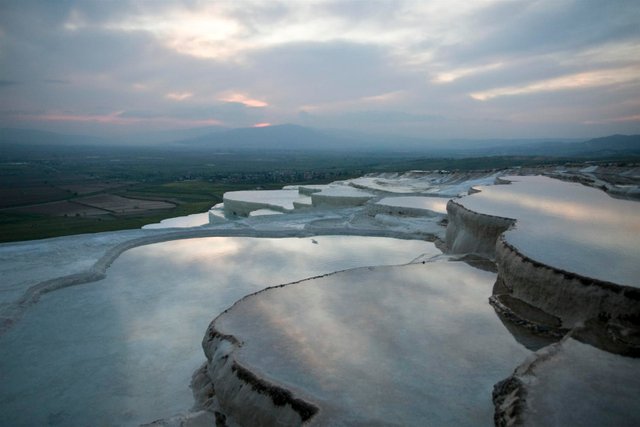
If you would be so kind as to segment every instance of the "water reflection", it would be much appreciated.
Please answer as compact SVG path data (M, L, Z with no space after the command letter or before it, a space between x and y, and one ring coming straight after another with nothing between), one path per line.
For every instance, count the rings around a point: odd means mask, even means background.
M43 296L41 302L29 310L21 322L0 338L0 425L27 426L54 423L65 425L136 425L187 410L193 404L189 382L192 372L205 360L199 344L210 320L245 295L268 286L362 265L406 263L423 253L434 255L440 252L431 243L381 238L323 236L309 239L205 238L166 242L132 249L116 260L103 281L65 289Z
M532 351L536 351L553 343L558 341L559 339L534 334L523 326L517 324L507 318L503 317L501 314L496 312L496 314L504 326L512 335L516 340L526 348Z
M602 191L574 183L568 183L544 177L507 177L513 181L511 185L481 187L482 192L462 199L461 203L469 209L488 214L518 219L516 228L504 234L508 241L518 247L523 253L540 262L580 274L630 286L639 286L640 268L640 205L636 202L611 198Z
M428 210L436 213L445 214L447 213L446 206L450 198L442 197L434 197L413 196L409 197L386 197L377 202L378 205L384 205L396 207L400 207L422 209Z
M509 374L530 353L509 334L486 301L495 280L495 274L474 269L462 263L435 262L401 267L365 269L343 273L265 292L244 300L218 320L217 327L225 333L234 334L245 343L240 352L240 362L266 373L267 378L289 385L325 409L320 425L331 424L333 417L365 424L391 421L403 425L423 425L427 419L430 425L491 425L493 420L492 386Z

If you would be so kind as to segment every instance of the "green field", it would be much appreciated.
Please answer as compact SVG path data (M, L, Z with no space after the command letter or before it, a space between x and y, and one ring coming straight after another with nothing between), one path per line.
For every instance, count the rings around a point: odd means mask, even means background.
M175 181L162 184L136 184L128 186L125 190L120 189L112 193L126 197L153 200L164 200L176 203L176 208L153 211L142 211L138 214L117 215L113 214L94 216L60 216L54 215L0 211L0 240L5 242L37 239L67 235L126 229L139 228L146 224L159 222L163 219L205 212L214 205L221 202L225 191L256 189L256 184L217 184L201 181ZM280 188L282 184L266 184L260 188Z

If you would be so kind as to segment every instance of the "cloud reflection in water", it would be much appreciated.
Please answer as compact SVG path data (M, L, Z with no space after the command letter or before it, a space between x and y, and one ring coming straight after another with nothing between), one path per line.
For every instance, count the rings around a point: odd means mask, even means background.
M491 425L494 409L490 399L493 384L510 374L529 352L514 340L487 302L496 274L474 269L462 263L438 262L405 266L354 270L267 291L245 299L217 320L219 331L236 335L244 344L239 353L240 362L262 373L268 378L296 389L326 410L319 424L331 424L333 415L341 417L341 421L357 418L357 422L394 422L404 425L421 425L427 418L435 425Z
M518 219L516 227L505 234L506 239L526 255L542 263L587 276L630 286L639 286L640 270L640 205L636 202L611 198L603 191L575 183L569 183L541 176L517 176L506 178L512 180L512 184L480 187L481 192L464 198L459 203L476 212Z
M19 323L0 339L0 371L3 385L0 389L0 425L46 425L51 417L66 425L93 425L97 422L113 425L137 425L187 410L193 403L189 383L192 373L204 360L200 342L210 321L219 313L247 294L269 286L363 265L406 263L423 253L434 255L439 253L433 244L421 241L345 236L314 237L318 244L313 244L310 238L267 239L218 237L172 241L135 248L124 253L110 267L104 280L46 294Z

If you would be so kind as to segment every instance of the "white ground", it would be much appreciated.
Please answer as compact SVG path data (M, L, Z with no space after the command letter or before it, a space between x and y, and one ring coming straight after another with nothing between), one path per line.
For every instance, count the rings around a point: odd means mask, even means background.
M0 307L6 308L10 304L20 299L29 288L43 281L67 275L81 273L90 269L98 259L115 245L151 234L141 230L126 230L124 231L69 236L51 239L0 244L0 275L1 279L0 294Z
M318 196L335 197L339 198L344 197L352 197L357 198L362 197L369 198L373 197L373 194L353 187L347 186L339 186L327 186L319 191L312 194L312 198L314 196Z
M268 209L259 209L254 211L253 211L248 215L251 217L260 216L271 215L275 215L282 214L282 212L280 212Z
M308 200L308 196L300 195L297 190L263 190L261 191L240 191L228 192L224 194L224 199L227 207L229 201L239 206L243 206L259 205L265 208L281 211L290 211L294 209L294 202L298 201L304 203Z
M454 197L466 194L469 188L476 185L491 185L500 174L492 172L466 173L426 172L415 171L404 174L390 173L386 174L365 176L343 182L360 188L395 193L437 194L443 196L449 196Z
M416 195L429 194L444 197L455 197L466 194L473 185L492 185L500 173L492 172L470 173L454 173L413 171L405 174L384 174L373 176L367 176L350 180L340 181L325 185L286 186L281 190L228 192L224 194L225 205L224 212L228 217L249 216L252 211L264 209L286 212L313 207L332 209L361 206L370 201L382 199L385 195L410 194ZM446 213L446 209L434 202L432 206L437 213ZM214 215L211 223L219 221L219 216Z

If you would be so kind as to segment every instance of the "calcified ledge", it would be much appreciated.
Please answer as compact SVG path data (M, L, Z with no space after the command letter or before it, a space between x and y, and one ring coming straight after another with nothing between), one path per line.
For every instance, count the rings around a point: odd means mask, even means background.
M202 345L207 361L193 376L192 387L196 401L195 409L203 409L214 413L218 419L230 417L239 425L266 426L282 425L297 426L307 422L319 412L319 407L296 395L291 391L260 377L237 361L236 354L243 344L233 335L223 333L216 328L216 321L246 299L274 289L309 281L339 273L334 272L289 283L269 287L243 297L217 316L210 324L202 341Z
M496 241L500 235L506 231L515 224L516 220L514 219L490 215L472 211L462 205L454 200L450 200L447 204L448 223L446 233L446 242L449 253L458 254L465 254L472 253L486 256L493 259L495 256L495 249ZM479 190L475 190L469 194L477 193Z
M516 224L517 220L473 211L453 200L447 204L449 219L446 235L447 252L455 254L462 253L475 253L495 259L498 271L498 281L506 292L519 299L561 319L564 327L570 328L595 317L604 318L638 328L638 314L640 306L640 289L588 277L539 262L525 255L516 247L505 240L504 233Z
M201 369L194 375L194 379L199 378L198 384L192 383L197 406L214 413L218 418L222 413L225 418L229 416L240 425L264 426L277 425L286 425L291 426L300 425L312 418L319 410L317 406L295 395L289 390L274 384L258 376L237 361L234 353L241 347L241 343L233 336L220 333L212 323L208 329L202 344L207 360ZM201 392L208 389L208 393ZM207 398L211 399L208 403Z
M8 303L0 309L0 336L7 332L10 328L20 320L28 308L39 301L40 297L44 294L72 286L87 284L104 279L108 268L123 252L141 246L175 240L206 237L244 237L267 238L306 237L328 235L348 235L370 237L386 237L402 239L415 240L415 234L395 231L375 229L331 228L298 229L257 230L253 228L246 227L231 229L196 229L176 231L157 230L140 230L141 234L149 234L122 242L110 248L88 269L84 271L39 282L29 287L18 300ZM436 236L431 236L432 240L436 240Z
M465 425L487 424L493 414L486 392L497 381L507 375L522 358L530 353L515 342L483 301L490 291L495 275L477 270L462 263L448 262L445 257L431 262L413 262L405 265L349 269L266 289L244 297L214 319L201 342L207 359L205 365L197 372L192 385L198 404L195 409L218 412L239 425L256 426L289 425L419 425L430 416L436 424L449 423ZM464 362L441 365L447 354L433 348L443 339L450 343L443 348L457 348ZM436 307L458 304L466 308L466 321L457 322L457 314L436 313ZM476 328L491 345L466 345L478 335L462 338L459 329ZM285 353L313 355L312 360L329 360L329 364L298 362L295 355L290 361ZM473 389L467 397L452 398L452 392ZM453 338L447 338L442 328L454 323ZM367 320L367 314L386 312L385 307L389 309L389 315ZM308 341L326 343L319 346L302 344L302 353L297 352L300 344ZM383 343L369 347L358 345L360 337L365 342ZM307 382L308 378L321 379L322 385ZM434 314L413 318L421 310ZM437 398L433 392L450 386ZM408 308L393 310L402 305L398 301L407 302ZM431 291L443 291L434 301ZM285 335L293 340L281 336L278 331L289 331ZM275 324L268 321L273 318L281 319ZM458 308L443 311L458 313ZM279 360L274 367L269 360ZM379 355L369 360L370 353ZM470 377L470 385L462 384ZM317 316L331 320L323 322Z
M526 418L525 414L527 405L527 400L528 396L525 377L531 376L536 366L543 363L556 355L562 342L566 340L570 335L569 333L562 341L550 345L540 350L514 370L513 374L495 385L492 394L492 400L495 407L494 418L494 422L497 427L520 426L524 424Z
M624 425L637 425L640 421L640 411L637 404L637 396L640 391L640 360L636 358L619 356L582 343L575 338L582 331L578 329L573 333L569 333L560 341L538 351L516 368L512 375L495 385L492 398L495 406L494 421L496 426L577 425L583 426Z
M496 244L496 261L498 268L498 277L513 296L561 318L565 326L571 327L592 318L603 317L625 321L637 317L640 306L640 289L591 278L543 264L526 256L500 236Z

